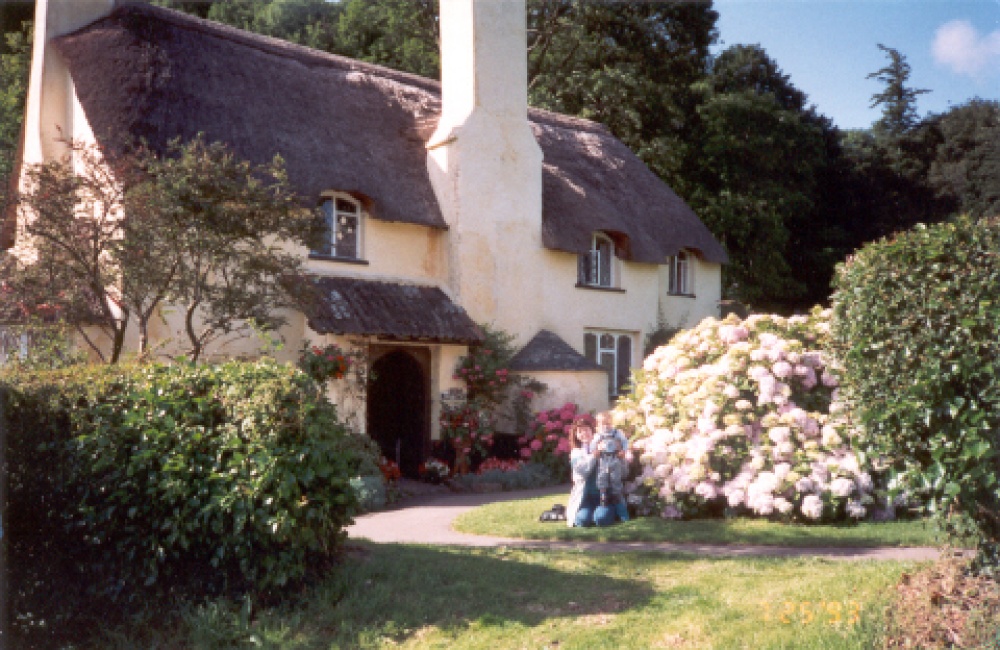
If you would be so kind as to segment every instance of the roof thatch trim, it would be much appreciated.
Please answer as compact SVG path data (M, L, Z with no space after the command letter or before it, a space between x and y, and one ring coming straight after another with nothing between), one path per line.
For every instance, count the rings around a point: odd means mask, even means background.
M310 327L318 333L373 336L385 340L463 344L468 345L482 342L484 338L482 331L461 307L452 302L440 288L352 278L323 276L309 278L304 311Z
M326 189L370 197L371 217L446 229L428 174L425 145L441 114L439 82L254 34L170 10L142 4L126 4L95 23L55 40L55 46L66 60L87 118L102 144L122 132L161 148L173 137L189 139L202 132L207 140L228 142L242 158L262 163L279 153L285 158L291 180L303 197L317 197ZM543 152L543 242L547 248L579 254L588 250L593 231L618 232L627 238L627 259L658 264L681 249L695 250L707 261L726 262L726 252L685 203L601 124L532 108L527 115Z

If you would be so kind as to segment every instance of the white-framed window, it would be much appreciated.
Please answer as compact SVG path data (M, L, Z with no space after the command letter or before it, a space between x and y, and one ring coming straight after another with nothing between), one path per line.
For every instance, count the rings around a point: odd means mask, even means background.
M598 232L593 235L590 250L580 256L578 268L578 282L582 285L609 288L618 288L618 276L617 259L615 255L615 246L613 240L605 234Z
M693 295L693 284L691 274L691 255L686 251L681 250L677 255L668 257L668 293L676 295Z
M24 332L20 333L16 333L5 327L0 327L0 366L7 365L13 358L25 359L28 355L31 341L28 333Z
M358 260L362 258L363 230L363 210L358 201L346 195L336 194L323 197L320 207L321 214L326 230L322 246L313 252L318 255L344 259Z
M584 346L585 356L605 369L608 374L608 388L610 397L616 397L625 391L630 381L631 364L633 345L633 334L609 331L586 331L584 335Z

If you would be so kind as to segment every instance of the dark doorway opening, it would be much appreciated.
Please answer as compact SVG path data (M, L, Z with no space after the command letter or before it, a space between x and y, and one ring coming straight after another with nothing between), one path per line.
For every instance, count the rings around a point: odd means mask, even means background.
M424 352L425 362L429 362L429 354L419 349L410 350L397 348L375 358L371 366L372 379L368 389L367 402L367 415L368 433L379 445L384 456L388 459L398 462L402 475L411 478L418 478L419 466L426 457L429 441L428 406L428 382L424 364L414 355Z

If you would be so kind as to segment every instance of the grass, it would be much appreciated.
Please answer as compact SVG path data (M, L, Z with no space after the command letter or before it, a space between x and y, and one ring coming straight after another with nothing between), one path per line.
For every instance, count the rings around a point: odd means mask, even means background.
M580 648L847 649L872 647L881 636L888 595L902 573L918 566L903 562L838 562L815 559L714 559L656 553L596 554L567 551L447 548L358 544L335 573L300 596L295 603L256 611L252 621L239 607L218 603L186 608L177 613L151 612L149 620L134 622L129 628L109 631L89 646L94 648L207 649L251 646L295 650L337 648Z
M682 521L667 521L656 517L642 518L605 528L569 528L562 523L543 523L538 521L539 514L557 502L565 503L565 497L547 496L541 498L493 503L472 510L458 517L454 524L455 529L467 533L540 540L609 541L632 541L721 544L774 545L798 547L938 546L944 541L930 521L918 520L871 523L816 525L784 524L743 518L727 520L721 519Z

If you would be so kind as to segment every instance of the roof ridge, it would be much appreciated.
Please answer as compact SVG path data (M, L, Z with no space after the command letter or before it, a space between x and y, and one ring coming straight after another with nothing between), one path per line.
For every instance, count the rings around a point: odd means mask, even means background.
M300 60L309 59L308 65L325 65L348 72L359 72L379 76L400 83L416 87L440 98L442 91L439 81L415 74L325 51L273 37L248 31L222 23L205 19L173 9L148 4L139 0L127 0L117 5L108 18L124 14L138 14L151 15L184 29L196 31L272 54ZM612 135L609 129L599 122L535 107L528 107L528 120L543 125L582 130L605 135ZM76 31L87 29L88 25Z

